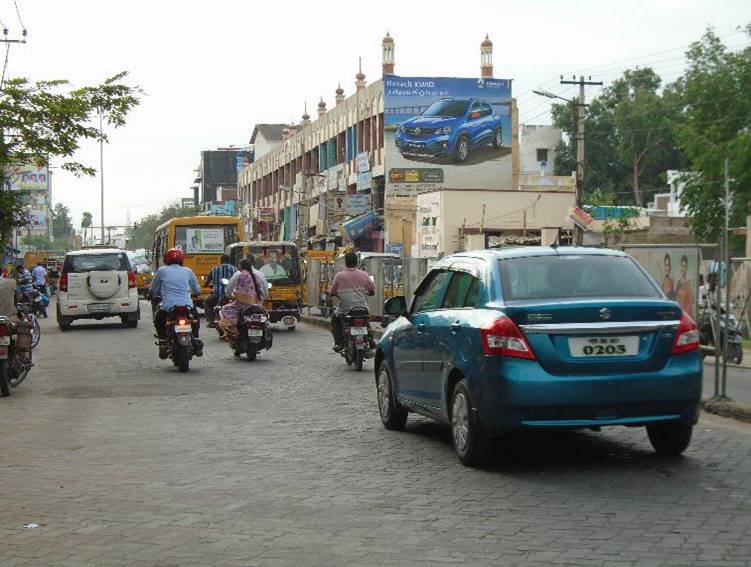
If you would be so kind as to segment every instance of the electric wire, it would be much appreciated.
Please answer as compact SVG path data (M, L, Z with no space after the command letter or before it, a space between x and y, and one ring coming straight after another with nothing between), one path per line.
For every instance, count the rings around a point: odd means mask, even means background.
M22 19L20 13L17 2L18 1L14 0L14 4L17 15L19 22L20 23L23 30L25 30L26 29Z

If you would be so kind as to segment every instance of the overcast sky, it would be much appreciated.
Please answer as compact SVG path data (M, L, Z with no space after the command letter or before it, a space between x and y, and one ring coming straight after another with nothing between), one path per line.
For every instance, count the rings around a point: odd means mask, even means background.
M28 44L10 48L9 76L35 79L69 79L76 85L94 84L122 70L130 71L130 80L148 93L123 128L109 132L110 144L105 147L105 223L124 224L129 211L131 222L171 201L188 196L201 150L248 143L254 123L299 121L305 100L312 116L321 94L331 107L338 81L350 96L360 55L368 82L380 77L380 42L387 29L396 41L396 74L419 76L478 76L480 42L488 32L494 43L495 77L514 79L513 93L518 99L522 123L549 123L549 101L529 92L540 87L568 96L573 92L558 84L558 75L582 71L596 80L613 81L628 65L650 64L668 81L682 73L684 46L699 38L709 25L731 46L747 45L749 39L736 28L751 21L751 4L748 0L560 1L551 0L443 2L439 1L281 2L162 0L115 2L111 0L16 0L28 33ZM77 227L84 209L94 213L94 225L99 224L99 178L79 179L58 170L53 177L53 201L69 204ZM0 17L14 38L21 33L12 0L0 0ZM87 143L76 158L98 168L98 146Z

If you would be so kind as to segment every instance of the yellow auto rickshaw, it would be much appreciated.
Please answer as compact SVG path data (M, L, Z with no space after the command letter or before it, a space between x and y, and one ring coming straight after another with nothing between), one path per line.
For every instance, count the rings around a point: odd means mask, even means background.
M228 245L225 249L233 264L237 266L241 258L251 254L255 256L255 268L263 274L269 284L269 295L264 305L268 312L272 323L281 322L289 330L294 330L301 317L301 310L305 303L305 291L302 280L301 265L296 244L289 241L256 241L254 242L240 242Z

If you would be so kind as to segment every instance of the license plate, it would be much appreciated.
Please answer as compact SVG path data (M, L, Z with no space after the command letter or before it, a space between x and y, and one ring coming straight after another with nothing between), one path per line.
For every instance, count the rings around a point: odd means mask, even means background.
M191 325L185 324L187 325L175 325L175 332L178 333L188 333L192 332L192 328Z
M109 311L111 306L111 304L107 303L96 303L94 304L89 304L88 306L88 310L91 311Z
M248 335L252 337L258 337L263 336L263 330L261 329L249 329L248 331Z
M369 330L365 327L353 327L349 330L351 331L351 335L356 336L360 336L367 335L368 331Z
M10 340L11 340L9 336L4 336L0 337L0 346L6 346L10 345Z
M605 336L603 337L585 337L569 338L569 346L572 357L605 357L634 356L638 354L639 350L639 336Z

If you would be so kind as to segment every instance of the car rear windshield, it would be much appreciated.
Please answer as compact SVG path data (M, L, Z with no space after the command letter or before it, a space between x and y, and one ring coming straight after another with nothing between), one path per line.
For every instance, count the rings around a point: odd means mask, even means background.
M66 256L64 271L70 273L82 273L92 271L130 271L130 266L126 254L122 253L114 253L110 254L87 254Z
M661 298L660 291L632 258L621 256L591 255L559 255L504 259L500 261L503 294L506 301L540 300L578 298Z
M468 102L459 100L440 100L433 103L423 114L423 116L435 116L458 117L464 116L467 110Z

